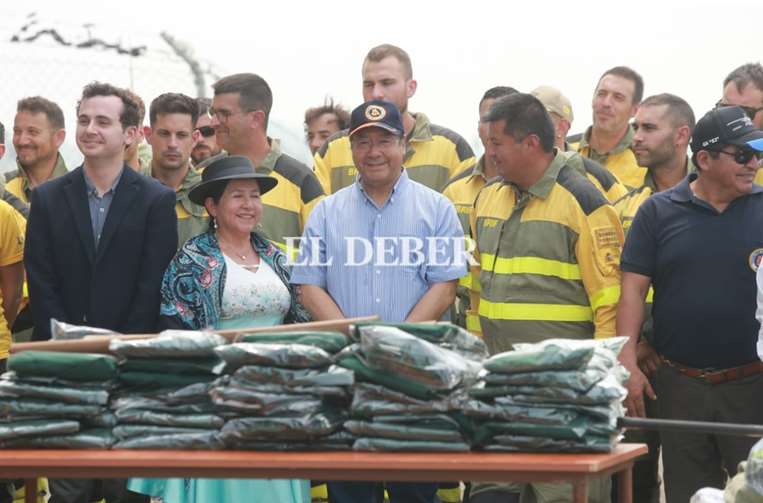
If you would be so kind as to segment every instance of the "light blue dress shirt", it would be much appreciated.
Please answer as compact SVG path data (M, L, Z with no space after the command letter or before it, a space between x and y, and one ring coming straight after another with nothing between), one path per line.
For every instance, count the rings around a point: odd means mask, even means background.
M325 289L346 317L377 315L383 322L402 322L432 285L457 279L466 273L467 265L464 253L463 234L454 206L444 196L414 181L403 171L386 202L380 207L367 195L359 181L320 201L311 213L300 244L300 252L292 270L291 283L315 285Z

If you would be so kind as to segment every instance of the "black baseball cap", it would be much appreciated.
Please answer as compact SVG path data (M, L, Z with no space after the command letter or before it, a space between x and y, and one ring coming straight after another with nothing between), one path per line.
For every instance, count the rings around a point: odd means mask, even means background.
M404 128L400 112L394 104L388 101L382 100L370 100L355 108L352 112L350 121L349 134L351 136L360 130L370 127L379 127L400 136L404 136Z
M726 145L732 145L749 148L758 151L763 151L763 131L757 129L752 121L742 108L735 106L729 106L714 109L704 115L696 124L691 141L691 149L693 153L703 150L717 150Z

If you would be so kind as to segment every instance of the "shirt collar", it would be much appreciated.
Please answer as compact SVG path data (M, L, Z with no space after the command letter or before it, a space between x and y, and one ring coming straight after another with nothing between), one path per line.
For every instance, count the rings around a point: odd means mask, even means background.
M50 180L57 178L67 173L68 171L64 159L58 151L56 162L53 170L51 174ZM29 179L28 175L17 159L16 161L18 177L22 179L22 189L25 193L30 191L29 186Z
M401 168L401 173L394 186L386 202L382 207L386 206L389 202L409 184L410 180L406 168ZM367 200L371 204L375 207L377 207L376 203L368 196L361 183L360 174L357 174L355 181L355 190Z
M692 172L671 190L670 199L677 202L692 202L694 198L694 195L691 189L690 184L699 177L697 172ZM763 193L763 187L754 183L750 194L756 194Z
M98 196L97 189L89 178L83 170L83 174L88 196L89 195ZM124 172L125 167L123 166L118 175L115 179L111 186L109 190L104 193L102 197L106 195L115 193L116 188L120 181ZM128 167L127 167L127 169L133 169Z

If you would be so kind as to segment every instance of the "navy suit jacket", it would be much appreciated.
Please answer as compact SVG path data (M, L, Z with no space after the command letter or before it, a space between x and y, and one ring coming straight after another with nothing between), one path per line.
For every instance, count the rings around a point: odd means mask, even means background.
M177 248L176 198L175 193L152 178L138 174L125 165L107 216L97 250L95 245L82 166L65 175L42 184L32 192L25 248L25 260L34 324L33 341L50 339L50 319L108 329L124 333L143 333L156 331L160 304L160 287L164 272Z

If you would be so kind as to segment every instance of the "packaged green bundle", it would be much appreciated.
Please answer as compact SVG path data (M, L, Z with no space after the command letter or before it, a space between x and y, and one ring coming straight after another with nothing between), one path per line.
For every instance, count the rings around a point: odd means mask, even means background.
M322 386L310 385L296 386L277 384L260 384L238 379L232 376L227 382L228 386L257 392L275 394L302 395L306 395L316 399L318 397L327 398L345 399L350 397L349 387L345 386Z
M317 412L321 408L322 401L312 395L280 394L265 393L251 389L238 388L231 386L219 386L210 392L212 402L218 407L258 416L273 415L295 416Z
M108 411L106 408L98 405L86 404L74 404L28 398L22 399L18 399L0 398L0 416L7 417L28 417L65 418L83 418L100 415Z
M622 416L626 413L621 402L611 402L607 404L593 405L587 405L564 403L554 403L538 401L535 397L530 397L529 401L525 399L527 397L507 396L495 397L495 404L502 407L513 406L519 406L569 410L586 415L598 420L614 424L617 418Z
M467 358L480 362L489 356L487 347L483 340L460 327L449 322L427 323L394 323L364 322L354 326L356 339L360 340L362 326L379 326L394 327L443 348L456 352Z
M374 423L383 423L409 425L415 425L420 427L436 429L460 429L461 423L452 416L447 414L411 414L409 415L378 415L373 417Z
M212 374L175 374L163 373L159 371L152 372L130 371L126 371L119 374L119 381L124 387L153 389L160 388L175 388L188 386L194 384L212 382L218 377Z
M300 344L318 347L331 354L335 354L350 344L350 340L344 333L333 331L292 331L290 332L260 333L241 335L236 342L264 343L293 344Z
M426 427L420 427L400 424L370 421L351 420L344 423L344 428L358 437L371 437L386 438L402 440L422 441L445 442L463 442L463 438L458 428L449 428L445 429Z
M614 375L610 374L583 393L568 388L545 386L516 386L504 385L482 386L478 385L471 388L469 392L471 396L479 398L491 398L509 395L525 402L538 403L559 403L589 405L596 405L607 404L614 401L622 401L627 395L627 391Z
M447 391L462 385L468 385L475 381L481 369L480 364L457 353L437 346L394 327L373 325L359 327L361 336L360 347L366 362L371 368L397 374L407 379L436 390Z
M127 358L131 357L140 358L191 358L210 357L214 356L214 348L228 343L225 338L217 334L201 331L167 330L152 338L132 340L112 339L109 345L109 350L120 357Z
M502 373L511 373L532 372L552 370L579 370L588 365L595 353L600 353L603 357L608 353L616 357L626 341L626 337L616 337L606 339L590 340L550 339L537 343L528 343L514 344L514 350L494 355L484 362L484 368L491 372Z
M58 419L38 419L34 420L22 420L6 421L0 422L0 440L8 440L20 437L36 436L57 435L72 433L79 431L80 426L78 421Z
M585 370L579 371L548 371L513 373L488 373L483 377L487 385L540 386L544 386L560 388L565 388L581 392L586 392L594 385L606 377L609 373L609 369L595 369L585 368Z
M134 396L125 396L114 399L111 404L111 409L125 411L130 409L147 410L158 412L164 412L178 414L203 414L213 412L214 408L208 396L202 401L195 403L169 403L161 398Z
M110 429L117 425L117 421L116 416L110 412L104 412L104 413L94 416L79 419L82 429L94 430L95 429Z
M608 436L617 435L619 431L616 426L603 423L581 416L565 425L551 425L524 423L508 421L494 422L487 422L479 426L478 430L486 430L478 436L485 438L490 438L497 435L505 434L549 438L565 440L580 440L590 436Z
M36 398L78 404L84 404L105 405L108 403L109 395L108 391L102 390L92 390L72 388L67 388L55 386L43 386L8 380L0 380L0 397L23 398Z
M364 451L414 452L465 452L470 450L469 444L462 442L438 442L399 440L383 438L364 437L356 440L353 445L353 450Z
M364 381L381 385L419 399L433 399L437 398L441 395L434 390L420 383L409 380L398 375L370 368L362 358L359 352L359 346L353 345L340 352L337 356L337 365L341 366L354 372L356 380Z
M219 432L215 431L208 431L203 433L185 433L161 435L134 437L117 442L113 447L115 449L160 449L183 450L213 450L222 449L223 445L219 438Z
M334 451L351 450L355 437L351 434L343 430L341 430L326 436L319 437L306 441L286 441L272 442L265 440L250 440L240 441L228 447L238 450L271 451Z
M24 437L6 441L0 444L3 448L63 449L110 449L116 440L110 429L92 429L69 434L40 437Z
M351 409L353 416L360 417L371 417L379 415L412 414L423 414L447 412L453 410L457 410L461 404L461 395L456 393L437 399L421 400L395 391L385 387L366 383L358 383L355 388Z
M139 437L169 435L194 433L198 434L203 433L209 433L209 430L196 428L178 427L134 424L126 424L113 427L113 434L120 439L125 439Z
M219 372L221 360L214 355L213 357L197 358L186 358L182 359L172 358L139 358L131 357L121 363L120 369L122 373L133 371L151 373L182 374L215 374Z
M557 452L580 453L586 452L597 453L603 453L610 452L616 442L616 439L604 436L592 436L577 440L564 440L541 437L514 435L500 435L493 438L494 443L484 447L485 451L504 452Z
M117 419L120 424L141 424L163 426L185 427L207 429L216 429L221 427L224 423L224 419L216 415L210 414L177 414L153 411L142 409L119 409L114 412Z
M354 382L354 373L350 370L333 365L325 369L290 369L253 365L246 365L235 371L232 377L242 383L248 383L252 385L267 384L278 384L292 386L351 386Z
M295 369L328 367L332 362L331 356L325 351L317 347L300 344L252 343L236 343L216 348L215 353L226 362L226 370L231 371L245 365L271 366Z
M109 381L117 377L117 361L112 355L40 351L24 351L10 355L8 362L8 369L14 372L21 378L41 376L42 377L50 377L73 381L93 381L98 382Z
M222 428L222 437L227 446L235 446L239 441L254 440L263 440L267 441L280 440L309 440L329 435L341 427L345 418L342 414L330 411L326 411L308 416L288 417L248 417L229 420Z
M491 404L477 400L468 400L463 406L462 410L467 415L478 418L487 419L509 421L517 421L535 424L558 425L565 425L578 418L582 414L574 410L561 408L544 407L540 407L532 405L502 405L498 403Z

